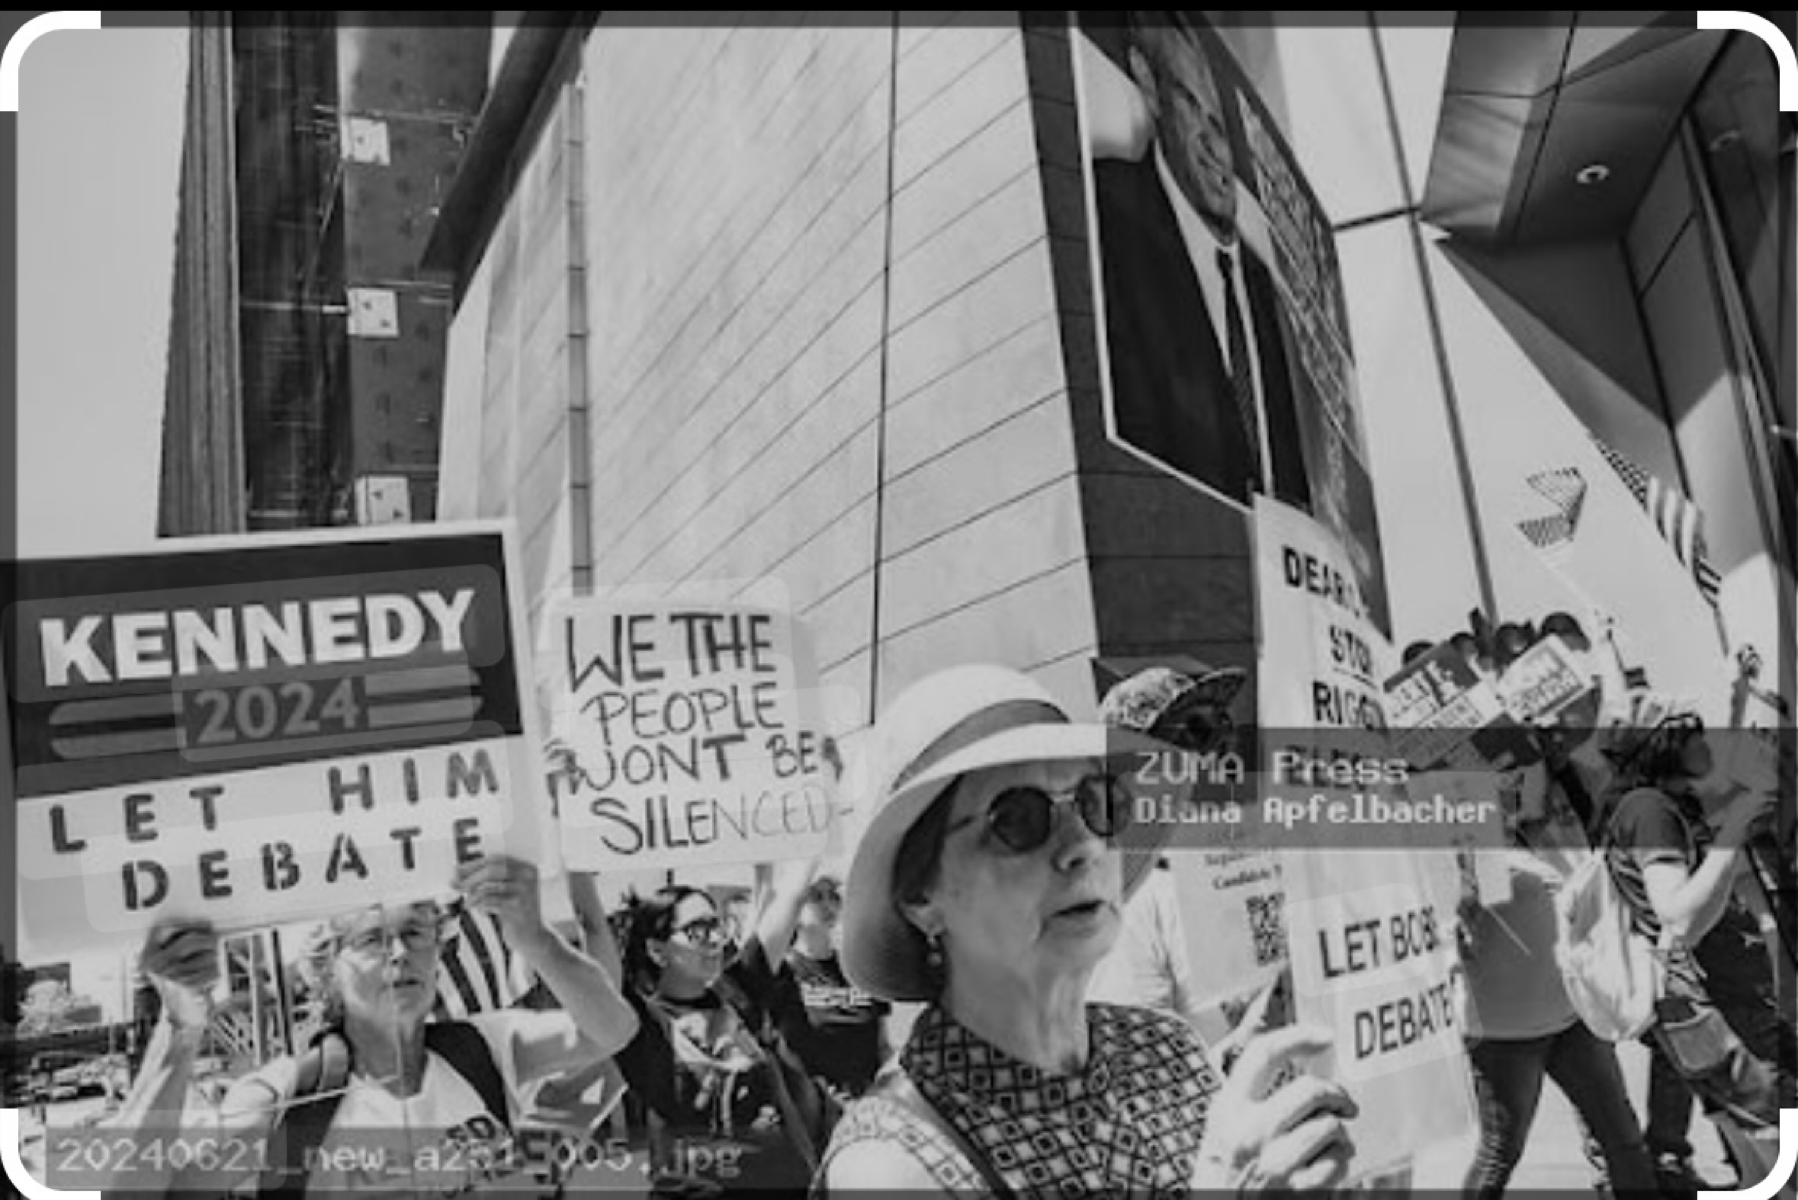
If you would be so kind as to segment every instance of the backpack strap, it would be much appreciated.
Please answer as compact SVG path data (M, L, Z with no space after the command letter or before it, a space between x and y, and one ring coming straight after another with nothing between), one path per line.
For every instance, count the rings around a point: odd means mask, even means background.
M424 1030L424 1046L441 1057L474 1088L488 1111L507 1131L511 1129L507 1087L486 1038L476 1026L465 1020L427 1023Z
M277 1112L274 1126L270 1131L270 1164L258 1181L258 1196L285 1200L301 1200L306 1190L309 1158L325 1138L350 1077L350 1046L340 1030L332 1029L321 1033L297 1062L294 1086L286 1107Z
M810 1171L815 1175L841 1109L832 1097L824 1092L784 1042L766 1009L759 1011L738 983L725 974L713 983L714 991L732 1008L755 1039L766 1060L770 1085L787 1137Z
M293 1091L270 1132L270 1165L258 1181L258 1196L275 1200L303 1200L307 1186L308 1162L325 1138L349 1081L352 1063L349 1044L340 1030L329 1030L321 1034L298 1060ZM475 1089L486 1108L507 1130L511 1130L505 1083L483 1034L468 1021L431 1022L424 1027L424 1047L440 1056Z
M1636 787L1620 796L1607 815L1602 840L1596 851L1605 855L1609 864L1617 853L1630 853L1618 846L1616 839L1616 822L1623 808L1634 797L1645 794L1654 797L1658 803L1668 806L1685 832L1688 844L1682 856L1688 874L1695 870L1700 860L1697 847L1697 835L1678 801L1660 789L1651 787ZM1631 905L1630 928L1647 942L1664 967L1671 957L1680 956L1701 979L1705 973L1688 946L1655 914L1654 923L1659 931L1658 937L1650 937L1643 918ZM1613 867L1612 879L1614 884L1616 878Z

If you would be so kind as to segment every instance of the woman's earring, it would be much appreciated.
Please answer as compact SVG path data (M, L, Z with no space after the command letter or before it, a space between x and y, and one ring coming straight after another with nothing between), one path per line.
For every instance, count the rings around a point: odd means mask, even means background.
M933 992L940 993L946 984L946 963L942 947L940 933L933 932L926 934L926 948L925 969L926 979Z

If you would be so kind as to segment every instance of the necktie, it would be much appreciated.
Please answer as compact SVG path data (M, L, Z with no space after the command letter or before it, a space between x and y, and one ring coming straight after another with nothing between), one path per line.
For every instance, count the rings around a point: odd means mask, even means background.
M1228 250L1218 249L1217 261L1225 286L1225 312L1228 364L1233 398L1241 418L1248 445L1248 468L1251 481L1250 491L1260 490L1262 475L1259 463L1260 435L1252 369L1249 359L1249 346L1242 314L1232 256Z

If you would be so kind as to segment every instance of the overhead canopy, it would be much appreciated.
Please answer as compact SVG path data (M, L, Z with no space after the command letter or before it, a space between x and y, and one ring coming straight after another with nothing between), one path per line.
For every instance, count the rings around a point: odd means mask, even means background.
M1424 219L1447 232L1485 242L1520 245L1620 232L1634 212L1693 92L1728 34L1694 29L1691 11L1628 13L1565 11L1507 13L1500 19L1466 12L1457 24L1448 66L1443 105L1422 205Z

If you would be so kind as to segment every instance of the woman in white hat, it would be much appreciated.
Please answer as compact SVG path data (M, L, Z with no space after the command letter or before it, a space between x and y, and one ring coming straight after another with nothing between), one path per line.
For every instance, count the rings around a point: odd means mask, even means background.
M848 874L843 941L844 968L856 986L891 1001L928 1001L896 1066L840 1122L815 1185L823 1193L873 1187L959 1194L1180 1192L1188 1188L1303 1189L1330 1187L1345 1178L1351 1148L1343 1125L1356 1108L1337 1086L1301 1075L1275 1087L1293 1059L1324 1050L1329 1038L1311 1028L1288 1028L1253 1039L1222 1086L1189 1027L1174 1017L1139 1009L1085 1003L1090 977L1117 937L1124 903L1120 841L1151 850L1158 830L1132 826L1128 775L1141 751L1166 747L1139 734L1073 723L1045 690L1021 673L994 667L962 667L922 680L894 702L873 733L874 811Z

